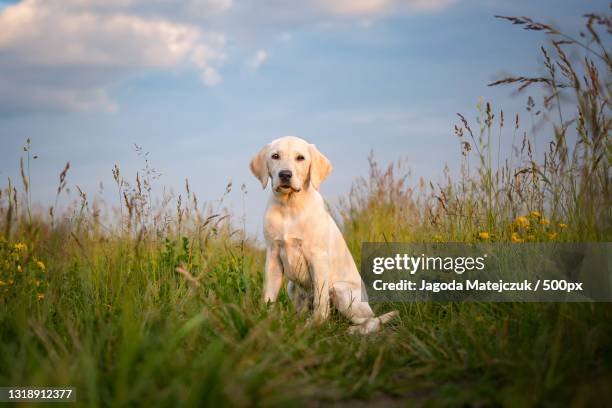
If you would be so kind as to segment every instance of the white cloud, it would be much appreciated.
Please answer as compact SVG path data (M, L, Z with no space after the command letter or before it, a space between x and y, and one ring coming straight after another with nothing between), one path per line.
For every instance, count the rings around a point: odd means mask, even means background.
M190 0L186 2L186 6L185 10L193 16L196 17L209 17L213 16L218 15L230 9L233 4L232 0Z
M177 19L171 20L155 15L150 8L152 4L161 0L46 0L25 0L2 10L0 17L0 54L0 92L4 98L20 100L24 108L30 100L32 109L48 109L55 97L57 104L56 109L114 109L115 104L107 99L108 88L127 76L145 70L192 70L199 72L204 84L215 85L222 80L216 68L224 62L225 35L217 32L205 32L199 26ZM221 10L232 5L228 0L193 0L187 3L191 7L213 5L212 9ZM149 8L150 13L137 14L133 12L139 5ZM19 90L9 84L15 83L24 84ZM85 79L80 82L72 76L75 72L80 77Z
M29 8L24 4L25 10L9 9L0 17L0 25L3 29L0 33L0 50L11 53L15 61L26 64L53 66L69 65L123 67L136 66L163 68L175 66L181 62L195 62L199 65L205 65L219 56L222 37L216 38L208 44L198 28L162 20L144 19L136 16L124 15L99 15L88 13L73 14L60 11L36 7Z
M221 82L222 79L220 75L217 71L210 67L207 67L201 75L200 78L203 83L208 86L214 86Z
M442 10L453 4L456 0L316 0L317 6L325 12L333 16L355 18L370 18L397 13L432 11Z
M228 25L232 40L242 44L247 44L249 48L261 47L262 42L279 39L283 41L283 33L296 33L304 28L315 27L326 29L340 26L344 27L353 26L367 29L382 19L392 16L397 17L444 11L459 0L304 0L298 1L276 0L236 0L230 11L223 15L224 24ZM284 38L290 39L291 35Z
M322 9L334 14L346 16L359 16L376 15L388 11L393 4L393 0L318 0L318 4Z
M59 111L77 111L100 110L114 113L118 108L117 104L109 98L105 88L92 86L88 87L68 86L59 87L27 82L16 83L0 79L0 92L3 96L0 100L0 112L13 113L30 111L34 108L50 112Z
M256 70L263 64L266 62L269 56L268 52L264 50L258 50L251 58L248 62L247 64L251 69Z
M66 10L79 11L88 11L139 14L145 14L161 16L174 16L209 17L218 15L230 9L233 4L232 0L183 0L179 2L174 2L166 0L45 0L44 3L55 8L61 7Z
M270 41L290 42L299 26L330 27L337 21L350 21L365 29L388 15L401 15L444 10L457 0L306 0L298 2L274 0L186 0L179 2L164 0L23 0L0 9L0 114L9 111L117 109L117 103L112 101L110 89L136 75L150 71L171 71L194 72L205 86L213 86L222 81L222 67L227 63L226 50L230 48L235 63L250 55L246 65L255 71L269 59L269 51L260 47Z
M406 5L409 9L416 12L421 11L439 11L444 9L454 4L457 0L409 0Z

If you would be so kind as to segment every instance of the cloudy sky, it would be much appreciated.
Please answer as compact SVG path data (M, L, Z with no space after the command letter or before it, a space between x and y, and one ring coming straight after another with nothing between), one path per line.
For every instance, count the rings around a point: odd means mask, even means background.
M458 111L472 118L480 95L506 110L506 116L523 111L526 97L510 98L510 89L486 88L487 83L505 73L538 73L538 50L543 36L526 32L493 18L493 14L524 15L554 23L570 32L578 32L584 12L608 10L607 1L445 0L205 0L0 0L0 179L16 178L24 140L31 137L38 160L32 164L33 199L45 203L52 203L60 169L70 160L69 185L79 185L93 196L102 181L107 200L113 205L111 168L117 163L126 175L133 175L142 165L134 151L135 142L149 152L153 165L163 174L159 183L179 191L187 178L202 201L220 198L228 181L247 185L247 223L251 231L258 230L266 196L248 170L248 161L269 139L293 133L315 143L334 163L334 172L321 190L331 200L347 192L356 176L367 174L367 155L372 149L382 163L405 157L416 176L437 180L445 163L456 166L459 151L452 130ZM237 212L242 211L241 193L237 188L228 199Z

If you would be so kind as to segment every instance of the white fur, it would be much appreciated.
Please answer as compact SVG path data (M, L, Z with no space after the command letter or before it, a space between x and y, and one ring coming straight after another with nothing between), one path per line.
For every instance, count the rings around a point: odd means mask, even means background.
M355 324L350 331L365 334L379 330L381 325L397 315L395 311L376 317L362 294L362 281L354 261L339 229L326 209L323 199L318 190L319 184L331 173L331 165L328 159L317 150L315 146L297 137L288 136L275 140L263 148L251 161L251 170L265 188L272 179L272 192L264 218L264 234L267 246L264 291L265 302L275 302L284 277L288 280L287 289L290 297L300 309L308 306L307 301L312 301L314 323L320 323L329 317L330 300L337 309ZM282 170L290 170L293 175L290 183L284 183L277 174Z

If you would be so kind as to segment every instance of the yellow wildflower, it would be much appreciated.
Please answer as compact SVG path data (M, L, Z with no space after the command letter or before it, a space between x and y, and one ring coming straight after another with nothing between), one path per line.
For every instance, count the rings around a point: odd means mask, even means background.
M568 227L568 225L564 223L559 223L559 228L564 229Z
M527 236L527 240L530 241L535 241L536 239L535 235L531 234Z
M551 241L556 239L557 235L557 233L553 232L549 233L547 235L549 239L550 241L551 239Z
M27 245L24 243L18 243L14 245L15 250L19 251L23 251L27 250Z
M23 270L22 271L22 267L21 265L17 265L17 270L18 272L22 272Z
M520 216L514 222L517 227L522 228L529 228L530 224L528 219L524 216Z
M543 225L549 225L550 223L551 222L547 219L545 218L541 218L543 219L540 219L540 224Z
M41 261L37 261L36 264L41 271L45 272L46 270L46 268L43 262Z
M0 286L3 286L7 284L3 281L1 280L0 280Z
M41 282L40 280L34 280L33 282L36 287L39 287Z
M483 240L489 240L490 238L490 234L487 232L480 232L478 235L479 238Z
M541 218L541 213L537 211L532 211L531 214L532 217L535 218Z
M511 237L511 241L515 243L520 243L524 242L524 239L520 238L519 234L515 233L512 233Z
M43 300L45 296L43 293L38 293L37 296L37 300Z

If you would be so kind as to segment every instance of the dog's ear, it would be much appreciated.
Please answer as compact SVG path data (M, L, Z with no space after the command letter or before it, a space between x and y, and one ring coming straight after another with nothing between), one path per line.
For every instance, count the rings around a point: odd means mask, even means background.
M261 182L263 189L265 189L268 183L269 175L266 160L268 146L265 146L262 150L253 157L250 163L250 169L254 176Z
M321 153L318 150L314 144L310 144L309 148L311 159L310 170L309 174L310 182L314 188L318 190L320 185L328 176L332 170L332 166L329 160Z

